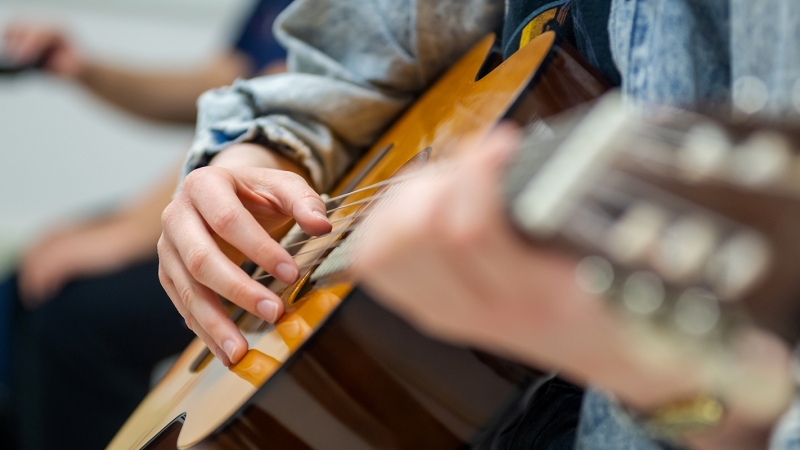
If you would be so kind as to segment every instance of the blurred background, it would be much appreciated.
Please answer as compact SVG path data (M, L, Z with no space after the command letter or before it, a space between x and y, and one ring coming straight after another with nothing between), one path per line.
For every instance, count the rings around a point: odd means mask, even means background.
M148 391L194 337L159 283L156 243L161 232L160 214L172 197L178 181L178 167L192 141L196 99L208 89L229 85L238 77L264 76L285 71L285 53L271 36L274 18L290 3L283 0L0 0L0 255L0 448L37 449L104 448Z
M20 75L0 77L0 261L0 279L9 270L16 254L26 243L61 221L98 211L147 188L185 153L193 132L190 126L148 122L121 111L93 96L78 84L39 72L31 72ZM144 69L164 66L177 67L195 65L211 54L229 46L241 22L253 6L252 0L0 0L0 35L10 19L28 19L32 21L57 23L64 27L87 56Z

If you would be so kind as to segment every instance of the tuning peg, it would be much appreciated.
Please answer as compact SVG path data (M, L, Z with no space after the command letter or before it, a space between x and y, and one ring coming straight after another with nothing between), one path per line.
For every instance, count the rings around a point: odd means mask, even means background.
M579 287L586 292L595 295L604 293L610 289L614 281L614 269L611 263L606 259L600 256L593 255L585 257L581 260L576 269L576 282Z
M687 179L694 181L723 172L724 167L731 150L730 138L723 128L711 123L704 123L693 126L687 133L682 146L678 149L677 158L678 167Z
M659 240L652 258L653 266L668 280L678 282L692 282L701 277L704 265L717 244L719 232L712 221L699 215L685 215L678 218L666 227Z
M756 131L748 139L736 146L731 157L729 171L732 181L745 185L760 185L778 181L790 165L792 150L791 145L785 137L777 132L767 131Z
M642 201L634 204L628 208L620 218L611 227L605 241L606 252L617 262L628 265L632 265L645 259L661 233L669 218L667 211L649 202Z
M678 299L674 308L674 319L678 329L689 335L698 336L707 334L713 330L719 321L721 313L718 298L711 292L702 288L693 287L686 290Z
M764 237L752 231L741 231L736 233L720 245L713 255L709 258L705 272L706 280L724 300L733 300L741 297L768 268L770 257L770 246Z
M638 271L631 274L625 282L622 291L622 302L628 311L641 315L648 315L657 311L663 304L665 297L665 289L661 278L652 272L648 271Z

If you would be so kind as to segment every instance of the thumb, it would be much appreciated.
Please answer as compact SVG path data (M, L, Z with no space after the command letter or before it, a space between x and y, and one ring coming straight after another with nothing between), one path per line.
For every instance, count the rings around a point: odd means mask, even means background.
M292 173L284 173L284 179L273 185L271 191L280 203L284 212L294 218L303 231L312 236L322 235L330 232L332 227L327 215L326 204L313 188L301 177Z

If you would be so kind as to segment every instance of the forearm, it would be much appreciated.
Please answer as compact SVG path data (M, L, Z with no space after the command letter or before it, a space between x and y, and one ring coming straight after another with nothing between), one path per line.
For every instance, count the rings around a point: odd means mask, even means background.
M187 123L193 123L196 117L196 102L198 97L207 90L231 83L235 79L250 72L247 59L238 53L228 53L215 58L212 62L205 66L183 72L139 72L99 62L85 62L77 75L77 79L92 92L109 102L132 113L154 120Z

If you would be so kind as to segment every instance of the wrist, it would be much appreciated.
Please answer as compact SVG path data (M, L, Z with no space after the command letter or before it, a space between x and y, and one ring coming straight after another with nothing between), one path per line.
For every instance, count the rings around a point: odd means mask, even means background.
M85 60L79 56L75 56L73 63L72 61L73 66L67 75L70 78L89 88L96 84L96 80L99 78L98 74L101 70L99 66L95 64Z
M255 143L237 143L226 148L212 158L209 165L228 169L251 168L266 168L290 171L299 174L308 180L307 170L304 167L269 148Z

